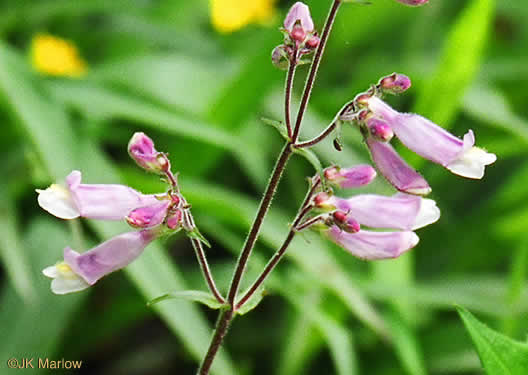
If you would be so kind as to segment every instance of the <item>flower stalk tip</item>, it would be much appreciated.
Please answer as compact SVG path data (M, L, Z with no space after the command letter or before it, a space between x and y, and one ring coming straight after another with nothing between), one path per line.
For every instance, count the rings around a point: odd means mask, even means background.
M157 151L154 146L154 142L142 132L136 132L131 138L128 145L128 151L131 158L142 168L149 172L160 174L166 174L170 169L170 162L165 154Z

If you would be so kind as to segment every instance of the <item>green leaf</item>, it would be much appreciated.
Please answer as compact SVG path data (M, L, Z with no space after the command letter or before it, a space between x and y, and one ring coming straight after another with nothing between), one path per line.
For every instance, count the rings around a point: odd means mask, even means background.
M262 287L255 291L254 293L251 297L242 307L237 310L237 314L240 315L244 315L246 314L250 311L257 307L257 306L262 300L267 293L265 289Z
M289 139L285 126L284 122L270 119L263 117L262 116L261 121L266 125L267 125L271 126L276 129L283 138L287 140Z
M207 292L194 290L187 290L185 291L179 291L171 292L155 298L148 302L147 301L147 305L150 306L163 301L174 299L182 299L190 301L195 302L201 303L213 309L220 309L223 305L214 298L214 296Z
M210 243L203 235L199 230L198 228L195 228L191 231L186 232L187 235L192 239L196 239L203 243L204 244L209 248L211 248L211 244Z
M488 375L525 375L528 368L528 344L517 342L504 335L498 333L479 321L468 311L461 307L457 307L457 310L476 347L483 366Z
M491 22L493 18L494 0L472 0L454 24L445 42L443 55L440 63L432 78L427 80L427 84L421 89L415 107L415 112L422 114L444 127L448 127L459 109L461 100L467 87L472 81L478 71Z
M319 159L316 154L312 151L306 148L294 148L294 153L303 156L314 168L317 174L322 174L322 169L323 171L322 165ZM324 181L324 178L321 179Z
M34 278L26 250L23 245L17 223L17 213L12 202L5 185L0 185L0 195L4 198L0 202L0 255L6 271L17 292L29 303L36 298L36 293L34 285Z

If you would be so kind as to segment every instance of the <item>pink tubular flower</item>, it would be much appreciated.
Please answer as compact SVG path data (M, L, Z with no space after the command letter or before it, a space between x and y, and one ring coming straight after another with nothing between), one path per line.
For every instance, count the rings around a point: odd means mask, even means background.
M43 274L48 277L52 278L51 289L56 294L64 294L79 291L85 289L94 284L101 278L110 273L123 268L139 257L147 245L158 236L157 232L150 230L141 230L143 231L130 232L119 235L84 253L80 254L67 247L64 250L64 261L44 269Z
M136 132L129 141L128 150L130 157L142 168L150 172L161 174L169 170L170 168L170 163L167 157L162 153L157 151L154 147L154 143L148 136L141 132Z
M106 220L122 220L133 210L140 207L155 205L160 202L155 195L144 195L129 187L123 185L109 184L81 184L81 172L77 171L73 171L67 176L66 181L67 188L54 184L45 190L36 190L39 193L38 200L39 205L45 210L57 217L64 219L73 219L79 217Z
M328 182L341 188L355 188L367 185L376 177L376 172L374 168L369 165L359 165L349 168L340 168L335 166L325 169L324 176Z
M389 232L374 232L362 230L356 233L349 233L342 230L334 224L326 233L331 240L355 256L367 260L374 260L391 258L395 258L417 245L419 238L413 231Z
M330 197L328 203L333 205L339 210L346 212L362 225L373 228L385 228L398 229L406 231L415 230L436 222L440 216L440 211L433 200L402 193L398 193L391 197L372 194L360 194L347 199L340 198L335 196Z
M309 7L305 4L301 2L296 2L290 9L284 21L284 28L288 30L291 33L293 30L296 23L299 22L302 31L306 34L312 32L314 29L314 24L310 12Z
M428 3L429 0L395 0L405 5L412 6L420 6L425 4Z
M372 157L373 161L382 175L399 191L416 195L426 195L431 192L431 188L425 179L402 159L390 144L378 141L372 138L368 138L366 142Z
M496 156L474 146L475 138L471 129L462 140L422 116L415 114L399 113L377 97L373 97L368 100L368 108L374 115L386 121L403 144L410 149L425 158L443 166L455 174L468 178L479 179L484 176L485 166L491 164L496 161Z

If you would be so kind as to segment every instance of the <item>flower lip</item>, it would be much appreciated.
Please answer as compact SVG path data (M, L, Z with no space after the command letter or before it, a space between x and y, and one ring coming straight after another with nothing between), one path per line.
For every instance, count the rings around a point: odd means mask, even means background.
M334 242L357 257L366 260L373 260L395 258L414 247L418 244L419 240L418 236L413 231L389 232L374 232L362 230L356 233L348 233L342 230L338 227L334 225L330 229L326 231L326 235Z

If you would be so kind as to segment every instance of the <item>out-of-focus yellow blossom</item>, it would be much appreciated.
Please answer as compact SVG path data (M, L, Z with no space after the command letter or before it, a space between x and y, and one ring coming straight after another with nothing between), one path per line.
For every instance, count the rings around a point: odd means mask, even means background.
M38 71L45 74L57 76L79 77L85 74L87 69L86 64L79 54L75 45L68 41L48 34L38 34L32 39L31 50L32 66Z
M275 0L210 0L212 25L219 31L227 33L235 31L251 23L264 23L268 21L272 18L274 11L274 6Z

